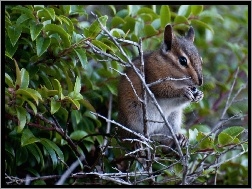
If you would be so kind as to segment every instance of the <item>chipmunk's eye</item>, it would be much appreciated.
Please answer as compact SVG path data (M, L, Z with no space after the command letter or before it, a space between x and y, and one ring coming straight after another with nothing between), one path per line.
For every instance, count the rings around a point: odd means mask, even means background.
M180 64L183 66L187 67L188 65L187 64L187 60L184 56L180 56L179 59Z

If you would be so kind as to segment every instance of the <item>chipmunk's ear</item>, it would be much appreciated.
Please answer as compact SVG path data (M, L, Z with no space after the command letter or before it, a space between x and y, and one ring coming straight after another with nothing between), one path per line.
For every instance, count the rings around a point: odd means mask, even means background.
M164 48L166 48L162 50L168 51L171 50L172 44L173 43L175 38L174 37L173 30L172 32L172 27L169 23L168 25L166 25L164 33Z
M186 39L190 40L190 41L194 42L195 33L193 28L191 25L186 36Z

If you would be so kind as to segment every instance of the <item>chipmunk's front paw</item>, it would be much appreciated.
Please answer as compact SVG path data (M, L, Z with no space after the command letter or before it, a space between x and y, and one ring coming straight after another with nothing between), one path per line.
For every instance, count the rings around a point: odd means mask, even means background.
M196 88L197 87L191 87L192 95L193 93L194 99L193 98L192 102L198 102L203 99L204 95L204 93Z

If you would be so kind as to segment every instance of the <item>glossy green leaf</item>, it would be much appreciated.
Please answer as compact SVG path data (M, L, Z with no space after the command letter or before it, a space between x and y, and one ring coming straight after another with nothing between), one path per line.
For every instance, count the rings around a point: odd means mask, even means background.
M207 10L205 10L199 14L199 16L201 20L206 18L210 18L219 19L220 21L224 21L223 17L219 14L219 13Z
M81 89L81 79L77 76L74 88L74 92L76 93L80 93Z
M196 140L201 143L199 143L199 148L205 150L214 148L213 147L214 142L212 138L209 137L205 138L206 136L205 134L199 131L197 137L196 135ZM206 138L203 140L201 139Z
M120 18L122 17L116 16L112 18L111 23L111 27L114 28L115 28L121 25L125 24L125 23L124 19Z
M58 160L55 152L53 148L48 144L44 138L42 138L41 141L41 143L44 147L50 156L52 160L52 169L56 169L55 168L57 165Z
M28 159L28 152L26 148L27 147L21 147L23 148L18 148L16 151L16 157L15 155L16 161L16 166L19 166L26 162Z
M5 143L5 152L9 153L14 159L15 156L15 152L13 148L13 146L8 143Z
M58 91L58 96L59 96L61 100L65 97L64 96L62 93L62 88L60 83L57 79L53 79L55 80L52 80L52 82L54 89Z
M19 88L21 85L21 72L15 59L14 60L16 71L16 79L15 86Z
M187 5L182 5L179 7L178 14L179 16L183 16L187 18L189 16L191 12L191 6Z
M29 73L23 68L22 68L20 73L21 75L21 83L20 88L26 89L27 87L28 89L29 81Z
M117 38L125 38L125 34L123 30L117 28L113 28L110 32L111 35Z
M45 52L46 52L51 42L51 39L49 38L38 37L37 39L36 37L36 49L38 57L39 57Z
M145 25L144 28L144 32L147 37L156 35L157 33L158 35L158 31L153 28L153 26L149 25Z
M22 107L16 107L17 116L18 120L18 125L17 132L20 132L18 133L22 132L23 129L26 124L26 110Z
M220 133L218 136L218 143L222 146L228 145L228 144L232 143L232 142L234 138L229 135L226 133Z
M114 53L113 49L111 48L107 45L98 40L93 40L92 42L93 44L101 49L106 52L108 50L113 52ZM112 29L111 31L112 31L113 34L113 31L116 31ZM119 31L119 30L120 29L116 30Z
M189 22L185 16L176 16L174 20L174 24L189 24Z
M39 92L33 89L27 88L25 89L18 89L16 93L16 94L23 95L27 97L32 98L34 99L37 105L38 105L38 101L39 99L42 100L42 98L40 94L38 93Z
M63 43L66 48L70 47L71 43L70 42L70 36L61 26L54 24L47 24L45 27L45 31L48 32L50 32L52 34L56 33L57 34L61 37Z
M38 164L40 163L41 159L40 153L39 153L37 148L35 147L34 143L32 144L30 144L26 146L27 148L35 158Z
M32 132L28 129L24 129L22 133L21 140L21 145L22 147L27 145L35 143L40 141L40 139L35 137Z
M45 86L41 86L41 88L38 88L38 92L40 93L43 98L51 97L57 95L58 95L58 90L48 90Z
M114 84L107 83L106 85L109 90L113 95L117 95L117 86L113 85Z
M25 14L21 14L19 18L17 19L16 24L19 25L26 21L27 20L31 18Z
M13 81L10 76L6 73L5 74L5 82L8 86L9 87L14 88L14 85Z
M79 110L80 108L80 103L78 102L79 101L71 98L72 97L66 96L65 95L64 100L66 100L71 103L73 103L71 104L75 106L72 108Z
M199 20L197 20L193 19L192 21L191 19L191 22L194 26L194 24L208 29L214 34L214 32L213 28L209 25Z
M36 115L37 113L37 108L34 104L34 102L33 104L30 100L26 99L26 101L32 109L33 110Z
M33 16L33 11L28 8L27 8L23 6L20 5L13 7L12 10L16 10L17 11L25 14L30 18L34 19L35 20L36 19L34 15Z
M74 49L74 50L76 53L81 63L83 69L84 67L85 69L85 66L87 63L86 50L82 48L78 48L80 49Z
M13 56L17 50L18 46L18 43L15 43L17 44L13 47L10 40L8 36L6 36L5 41L5 55L9 57L11 60Z
M51 98L51 114L53 114L57 112L61 106L61 103L53 98Z
M68 31L68 32L71 36L74 30L74 26L71 20L67 17L63 15L60 15L59 18L63 20L61 21L64 21L66 23Z
M40 75L39 75L43 80L46 88L50 90L54 89L53 88L51 81L49 79L48 74L47 76L44 72L40 72Z
M160 19L161 27L164 28L165 28L165 27L169 22L170 24L171 16L170 9L168 5L162 5L160 11Z
M191 5L191 13L194 15L199 15L203 10L203 5Z
M41 141L43 141L49 145L50 147L51 148L55 151L59 158L64 161L64 156L62 150L53 142L52 141L45 138L41 138Z
M221 133L225 133L233 137L236 137L240 135L244 130L244 128L240 126L233 126L228 128L227 128L222 131Z
M92 103L91 105L89 101L85 99L82 99L78 101L80 102L80 103L89 110L93 112L96 112L95 108L92 106Z
M21 35L22 30L20 26L16 25L17 26L9 26L7 29L8 35L12 44L12 46L16 46L14 45L16 44L18 40Z
M129 16L128 16L124 19L126 23L124 24L122 28L125 33L129 32L127 31L133 32L135 30L135 25L138 24L135 19ZM140 31L142 29L140 28L139 28ZM136 26L136 29L139 29L137 28Z
M42 30L43 26L43 24L36 24L35 22L31 22L30 27L30 32L32 41L34 41L38 36Z
M69 14L72 15L77 14L81 15L85 15L86 13L86 12L82 5L70 5Z
M89 29L89 37L93 39L95 39L97 36L102 30L100 25L97 19L96 21L92 23ZM108 17L107 15L103 16L102 16L98 18L101 24L102 24L105 28L106 24Z
M53 8L44 8L44 12L45 10L54 22L55 20L55 12Z
M77 130L75 131L70 134L70 138L74 140L80 140L84 137L88 135L89 134L82 130Z

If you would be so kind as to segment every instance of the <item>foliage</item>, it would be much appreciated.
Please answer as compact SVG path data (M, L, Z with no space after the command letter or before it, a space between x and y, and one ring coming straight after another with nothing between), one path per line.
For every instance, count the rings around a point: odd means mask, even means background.
M65 173L75 160L84 155L86 160L79 161L78 169L66 180L65 184L144 184L150 184L149 180L143 180L147 175L136 176L141 167L138 162L134 160L129 172L134 173L127 182L112 175L120 173L115 167L118 160L125 155L128 151L121 147L116 134L116 129L112 129L109 135L105 135L107 123L92 112L96 112L106 117L111 110L111 120L116 120L117 114L116 102L118 78L128 60L138 55L138 50L134 43L138 43L141 38L143 51L148 51L158 48L162 40L163 29L166 24L172 23L176 32L184 34L191 24L196 30L196 45L199 49L204 61L203 67L205 79L202 89L206 97L198 104L192 104L186 111L185 122L190 142L188 168L189 184L248 184L248 146L246 137L248 108L247 104L248 50L248 32L247 28L248 20L248 11L247 6L207 6L193 5L171 6L166 5L158 6L129 5L123 6L43 5L5 5L5 150L5 184L51 185ZM183 175L183 166L176 156L168 157L161 155L161 159L153 162L153 171L157 171L154 184L179 184ZM113 106L109 107L109 101L113 101ZM103 27L106 27L109 33L106 33ZM108 146L103 147L107 140ZM26 180L27 174L31 179ZM90 13L90 8L94 13Z

